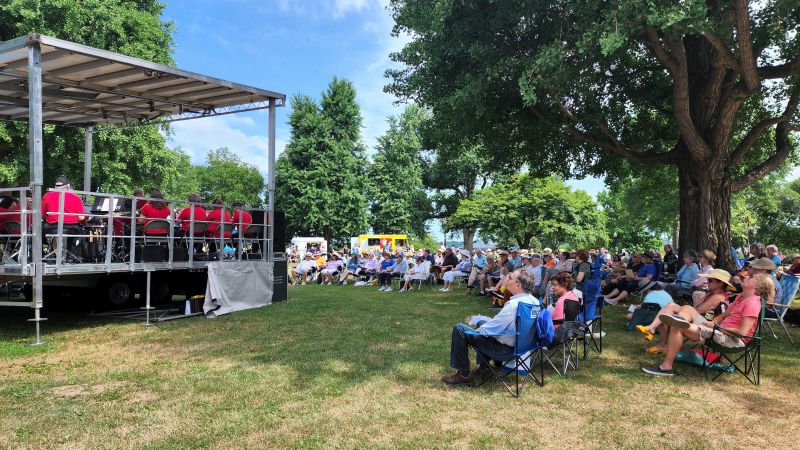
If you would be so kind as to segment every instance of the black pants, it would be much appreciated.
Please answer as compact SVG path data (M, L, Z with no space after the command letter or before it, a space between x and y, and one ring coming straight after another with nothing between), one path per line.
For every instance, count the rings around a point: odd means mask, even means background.
M379 285L383 285L390 286L393 275L392 273L388 272L382 272L378 274L378 283Z

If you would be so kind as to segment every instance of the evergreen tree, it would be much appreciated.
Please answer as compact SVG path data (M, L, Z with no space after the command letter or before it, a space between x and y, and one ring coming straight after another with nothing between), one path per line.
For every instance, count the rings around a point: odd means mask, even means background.
M276 205L286 213L287 230L292 235L321 236L328 240L343 239L363 233L367 227L367 202L364 192L367 188L366 171L366 152L360 137L362 120L358 106L355 101L356 93L352 83L346 80L334 78L318 104L308 96L296 95L291 99L292 111L290 118L291 134L290 142L276 164Z
M422 179L422 162L420 156L422 146L420 128L427 115L426 111L415 105L411 105L398 117L388 117L389 127L386 133L378 139L377 152L369 169L370 203L370 224L374 233L403 233L418 236L426 236L427 232L425 225L431 214L430 202L423 188Z

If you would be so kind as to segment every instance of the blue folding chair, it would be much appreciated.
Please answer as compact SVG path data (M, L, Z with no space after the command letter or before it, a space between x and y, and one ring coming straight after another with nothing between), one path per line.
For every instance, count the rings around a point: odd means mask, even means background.
M790 306L798 290L798 285L800 285L800 277L789 273L784 273L779 282L782 289L782 298L776 298L774 303L766 303L765 315L764 319L765 323L776 340L777 336L771 326L770 322L778 322L783 329L788 339L793 343L793 340L784 322L784 317Z
M544 386L544 360L543 351L547 348L538 345L536 337L536 324L539 308L529 303L520 302L517 307L515 323L517 332L497 335L488 335L473 331L468 331L467 334L479 335L488 337L515 336L513 351L505 355L501 355L496 359L503 363L514 361L513 369L506 373L494 367L491 361L487 361L479 351L475 348L480 364L490 368L492 375L480 381L475 387L481 386L495 377L513 397L519 397L521 391L520 380L520 374L524 383L527 377L540 386ZM506 380L513 372L515 388L513 391ZM540 373L538 377L534 374L534 370L538 364Z
M604 302L598 301L601 291L601 283L603 275L599 261L596 261L592 268L591 279L584 282L584 297L581 303L582 310L578 317L578 321L585 323L585 333L583 337L583 359L587 359L588 355L588 349L592 349L598 353L602 353L603 345L602 317Z

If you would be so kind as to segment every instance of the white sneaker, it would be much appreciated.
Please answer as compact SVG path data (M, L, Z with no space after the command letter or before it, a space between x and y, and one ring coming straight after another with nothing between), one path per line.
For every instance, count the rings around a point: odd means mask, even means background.
M607 304L612 305L616 305L617 303L617 301L615 300L611 300L605 297L603 301Z
M446 288L441 291L445 292L450 292L453 290L450 288Z
M439 291L441 292L443 292L447 289L445 288L440 288Z
M383 292L392 292L393 290L393 288L391 287L387 287L387 289Z
M397 292L405 292L408 290L404 288L401 289Z

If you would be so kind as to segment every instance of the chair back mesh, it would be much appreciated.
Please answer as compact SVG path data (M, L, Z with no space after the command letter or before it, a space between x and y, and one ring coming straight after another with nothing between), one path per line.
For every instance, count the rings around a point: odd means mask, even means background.
M538 316L539 308L532 304L524 302L517 303L516 320L516 336L514 350L515 356L520 356L536 348L536 320Z

